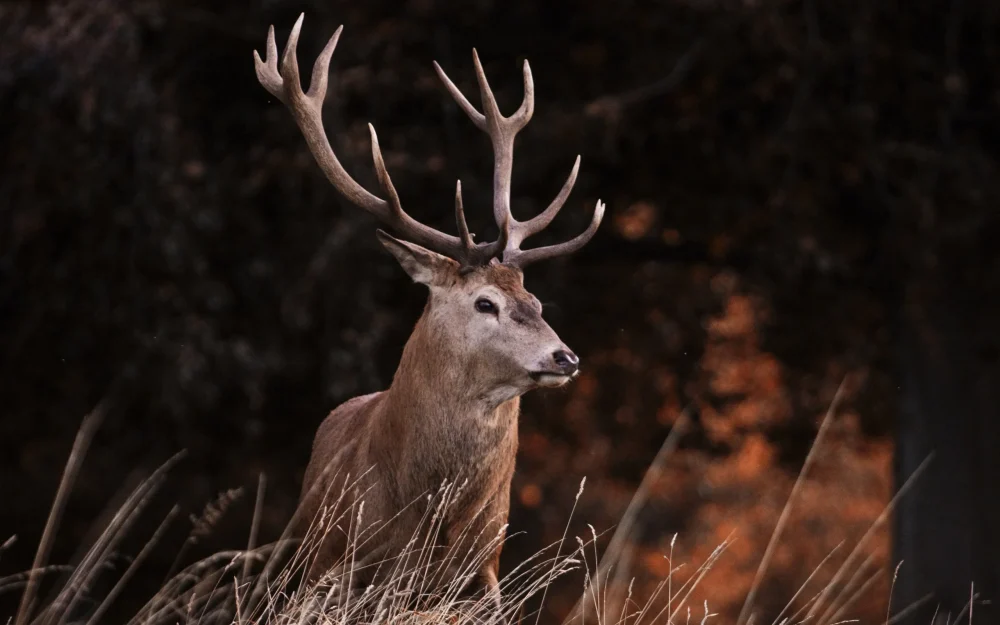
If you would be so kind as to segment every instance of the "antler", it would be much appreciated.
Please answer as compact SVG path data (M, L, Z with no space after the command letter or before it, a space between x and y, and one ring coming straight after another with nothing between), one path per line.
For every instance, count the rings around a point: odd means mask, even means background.
M578 155L569 177L556 197L543 212L524 222L514 220L510 208L510 193L514 140L517 134L531 119L534 108L534 87L529 64L526 60L523 65L524 85L524 98L518 110L509 117L503 117L499 111L493 92L490 88L477 53L473 49L473 58L482 101L483 114L475 108L448 77L438 63L433 63L438 75L454 99L474 124L490 136L495 158L493 211L496 223L501 233L497 242L503 250L502 259L505 264L522 268L536 261L576 252L593 237L603 217L605 205L598 200L591 223L585 231L569 241L560 244L521 251L520 245L527 238L543 230L562 208L575 183L580 163Z
M436 230L413 219L402 209L400 201L384 163L374 128L369 123L373 160L380 185L388 200L384 200L368 192L347 173L333 151L322 123L322 108L327 89L330 61L343 27L338 28L316 59L308 91L302 91L296 55L296 48L304 17L302 13L292 28L282 58L279 72L278 55L273 26L269 28L265 61L254 51L255 67L258 79L262 86L290 110L320 168L336 189L353 203L367 211L411 241L457 260L466 267L484 264L503 250L507 237L501 236L497 242L474 244L468 231L459 195L457 198L456 213L461 239Z

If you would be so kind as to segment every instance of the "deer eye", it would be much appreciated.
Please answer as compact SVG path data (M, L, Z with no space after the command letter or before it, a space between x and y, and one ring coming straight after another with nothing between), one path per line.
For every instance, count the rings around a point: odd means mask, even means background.
M497 312L497 307L493 302L486 298L480 298L476 300L475 305L476 310L481 313L496 314Z

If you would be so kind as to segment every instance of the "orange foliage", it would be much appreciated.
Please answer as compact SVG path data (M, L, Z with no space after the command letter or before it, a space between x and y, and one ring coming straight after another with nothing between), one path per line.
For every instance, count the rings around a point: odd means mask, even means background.
M643 539L636 541L630 574L637 576L633 599L641 603L673 568L674 589L698 574L698 568L722 542L732 541L689 599L693 612L701 613L702 601L730 623L738 616L808 449L808 439L797 452L775 445L774 432L805 422L817 426L824 416L823 409L803 414L779 359L762 346L761 330L770 313L760 300L739 291L737 278L721 273L709 281L720 298L721 310L705 322L705 347L698 364L696 381L684 390L694 397L695 428L724 453L716 453L698 446L684 446L669 458L653 485L641 521ZM887 504L890 494L892 444L862 435L859 416L849 408L839 411L792 506L783 535L779 539L755 604L760 622L774 619L818 565L843 542L792 607L793 612L825 586ZM624 397L608 416L623 424L647 420L633 394L652 389L660 399L652 418L664 425L675 423L683 407L677 372L623 344L591 356L592 366L570 390L565 410L583 447L563 451L558 441L526 433L521 448L533 479L521 484L519 494L524 505L533 507L539 483L563 484L567 465L591 477L576 517L608 529L618 522L634 490L634 483L612 477L609 468L628 451L591 427L611 370L626 371ZM884 617L888 583L888 529L883 527L874 532L845 578L870 557L866 576L877 576L868 590L846 615L872 621ZM851 369L833 365L820 396L827 397ZM556 539L566 518L545 512L547 534ZM653 309L647 316L653 323L667 323L662 314ZM845 387L845 406L859 390L855 385ZM556 612L563 604L558 597L549 609Z

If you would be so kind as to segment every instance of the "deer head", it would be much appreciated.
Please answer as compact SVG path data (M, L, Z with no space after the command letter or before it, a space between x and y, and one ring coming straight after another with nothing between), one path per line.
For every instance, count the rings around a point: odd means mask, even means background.
M415 281L427 285L430 291L428 304L420 324L420 331L430 344L418 346L424 358L441 363L433 369L444 377L446 371L466 389L496 405L520 395L537 386L561 386L577 375L579 360L541 317L541 303L523 287L523 275L519 269L500 263L493 263L467 270L455 261L416 245L404 242L380 233L380 240Z
M525 97L517 111L508 118L501 115L476 52L472 51L484 112L477 111L435 62L435 68L444 85L472 122L489 135L494 152L493 213L500 235L493 242L475 242L466 224L460 182L456 185L455 208L458 236L449 235L416 221L405 212L384 163L375 129L369 124L374 165L385 200L368 192L345 171L332 149L323 126L321 111L327 90L329 63L343 27L337 29L315 62L308 91L302 91L295 50L304 17L300 16L292 30L279 65L273 26L268 33L266 61L254 52L257 77L263 86L290 109L319 167L336 189L349 200L375 216L402 238L396 238L378 230L379 239L414 280L430 288L430 298L422 321L424 332L435 338L434 350L468 373L468 378L485 387L492 398L503 402L537 386L561 386L577 375L579 360L542 318L539 301L524 289L522 270L532 262L576 252L592 238L603 218L604 204L598 200L589 228L575 238L559 244L524 250L520 247L527 238L545 229L563 206L575 182L580 162L579 155L561 191L543 212L524 222L514 219L509 208L514 138L533 116L535 87L527 60L523 67Z

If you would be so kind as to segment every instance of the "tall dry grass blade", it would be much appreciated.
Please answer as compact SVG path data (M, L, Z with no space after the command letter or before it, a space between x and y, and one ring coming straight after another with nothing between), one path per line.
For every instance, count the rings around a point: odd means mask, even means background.
M253 517L252 517L250 533L248 539L247 553L253 551L256 546L259 532L261 518L263 510L263 504L266 488L266 477L263 473L259 475L258 486ZM244 561L244 567L241 574L241 581L246 579L249 574L250 559Z
M260 522L263 509L263 503L266 486L266 477L262 472L258 478L258 485L256 494L253 514L246 552L248 555L255 549L258 538ZM226 598L225 605L218 609L222 610L233 609L242 620L243 607L240 603L239 589L249 576L252 559L248 557L243 559L243 566L239 576L234 583L234 592Z
M113 495L104 502L101 509L88 524L86 531L80 535L74 543L72 554L65 562L76 567L91 553L94 544L107 534L109 526L116 517L120 516L124 504L134 492L136 487L149 477L144 472L136 468L129 471L125 477L121 480ZM47 597L42 603L48 605L54 597ZM54 594L61 592L65 584L61 584Z
M562 545L568 533L569 527L586 483L586 476L581 481L580 485L568 518L558 547L556 553L556 560L558 561ZM549 586L553 578L550 576L546 583L542 596L538 612L536 616L535 625L538 625L542 613ZM556 567L554 563L553 570Z
M0 546L0 557L3 553L5 551L15 544L17 540L17 536L15 533L5 540Z
M958 614L953 621L949 620L949 623L953 623L956 625L961 621L967 610L969 613L969 617L968 624L972 625L972 614L974 601L980 594L974 592L974 583L970 585L970 598L963 608Z
M689 412L686 408L675 422L650 466L645 473L605 551L605 555L598 564L595 574L596 577L605 576L620 554L637 521L640 510L647 503L649 489L656 480L660 478L667 460L675 451L690 422ZM565 619L563 625L568 623L576 618L587 593L583 593Z
M175 505L170 511L153 534L133 560L105 598L89 618L86 625L97 625L117 598L136 570L145 560L149 554L162 537L171 522L179 511L180 507Z
M863 582L867 573L875 558L875 554L869 554L861 563L830 603L830 607L819 618L818 623L825 623L825 618L838 610L840 605L855 591L858 584Z
M821 593L806 616L806 620L810 620L819 613L824 601L832 591L860 554L863 548L892 511L899 500L906 494L933 459L935 453L931 452L911 474L885 507L880 515L871 525L833 577L828 585ZM831 606L823 612L824 617L837 607ZM826 619L822 617L818 621L823 623Z
M790 608L805 589L813 578L839 549L843 546L844 541L835 546L813 570L795 593L773 621L773 625L778 625L782 622L781 619Z
M667 593L668 603L667 607L668 613L672 613L673 587L673 574L676 569L674 567L674 555L676 542L678 534L675 532L671 539L669 556L668 561L668 566Z
M26 586L14 620L14 625L25 625L34 603L37 590L37 572L43 568L46 562L71 489L94 435L105 415L108 401L107 396L85 417L79 429L61 479L58 489L39 543Z
M674 612L673 607L673 600L686 586L682 585L678 592L674 594L673 587L673 576L684 567L684 564L678 565L673 565L673 554L677 535L675 534L671 542L670 556L668 558L669 568L665 579L660 580L649 597L646 602L638 611L633 614L635 617L635 623L640 623L649 611L653 609L654 603L659 597L665 588L667 592L667 600L666 604L654 618L654 621L666 612L668 616Z
M2 594L26 586L28 580L31 575L32 571L28 570L2 577L0 577L0 594ZM44 575L50 573L62 573L71 572L74 567L66 565L47 565L40 570L36 571L36 575ZM10 623L9 619L6 623Z
M711 552L708 557L682 585L678 588L676 593L672 592L673 585L672 580L674 574L685 565L672 566L673 540L671 546L671 567L667 575L667 579L660 581L649 598L639 611L635 614L634 625L640 625L653 608L664 588L669 589L666 603L649 621L651 625L657 623L663 614L667 615L667 623L672 623L675 616L683 607L688 598L715 563L732 543L733 532ZM674 607L674 601L677 597L681 597L680 601Z
M584 595L589 594L593 603L595 616L597 620L598 625L602 625L602 606L600 589L601 581L597 574L596 570L593 575L587 569L585 577L584 590ZM599 557L597 551L597 535L592 525L588 524L588 527L591 531L591 537L590 544L594 551L595 563L599 565ZM586 547L579 537L576 537L580 547L581 558L586 562ZM581 616L581 621L585 620L585 616Z
M628 586L628 590L623 593L619 592L628 576L635 554L636 549L627 543L623 548L616 567L614 578L610 581L611 595L609 600L606 589L603 611L606 619L608 614L618 613L623 614L630 596L633 577ZM621 623L622 617L620 615L616 623Z
M816 621L821 625L825 624L834 625L841 622L840 620L845 613L863 596L864 592L870 588L882 573L881 569L876 571L866 579L864 583L855 590L848 599L843 602L829 620Z
M782 625L785 625L793 623L809 623L811 618L807 617L798 621L799 616L811 609L813 605L822 595L826 588L825 586L811 598L803 604L803 606L784 621Z
M221 613L227 610L233 610L229 601L232 596L229 592L224 592L220 595L220 590L224 591L231 587L236 586L238 578L234 574L233 581L222 585L223 580L230 571L234 569L240 560L246 561L247 552L237 552L227 565L220 570L212 573L199 584L192 595L192 604L200 604L200 612L195 622L203 624L206 620L206 614ZM208 582L213 579L210 591L206 594L198 594L197 590L208 586ZM210 610L213 600L221 595L221 604Z
M44 615L57 613L61 606L66 605L56 622L61 625L66 621L89 587L111 554L124 537L127 531L136 520L159 488L165 481L166 475L187 453L182 450L163 463L147 478L137 486L122 505L105 530L86 554L54 601L46 607ZM49 617L46 622L52 622Z
M894 592L894 588L898 578L898 574L903 562L901 561L895 568L890 588L886 611L886 617L885 621L886 625L888 624L891 614L892 600Z
M914 612L922 607L934 597L934 593L928 593L898 612L886 621L886 625L894 625L907 617Z
M846 378L839 386L814 440L775 527L759 566L756 572L743 606L736 621L736 625L743 625L752 608L757 592L769 565L785 526L789 518L793 503L800 488L805 481L805 477L815 460L817 453L833 420L833 415L839 406L846 380Z
M681 598L676 607L668 618L668 623L674 622L676 615L685 604L693 592L726 550L732 542L732 533L712 552L709 557L699 568L696 576L687 582L678 590L678 594L686 589L686 593ZM654 623L658 616L653 619ZM690 615L690 607L688 611Z

